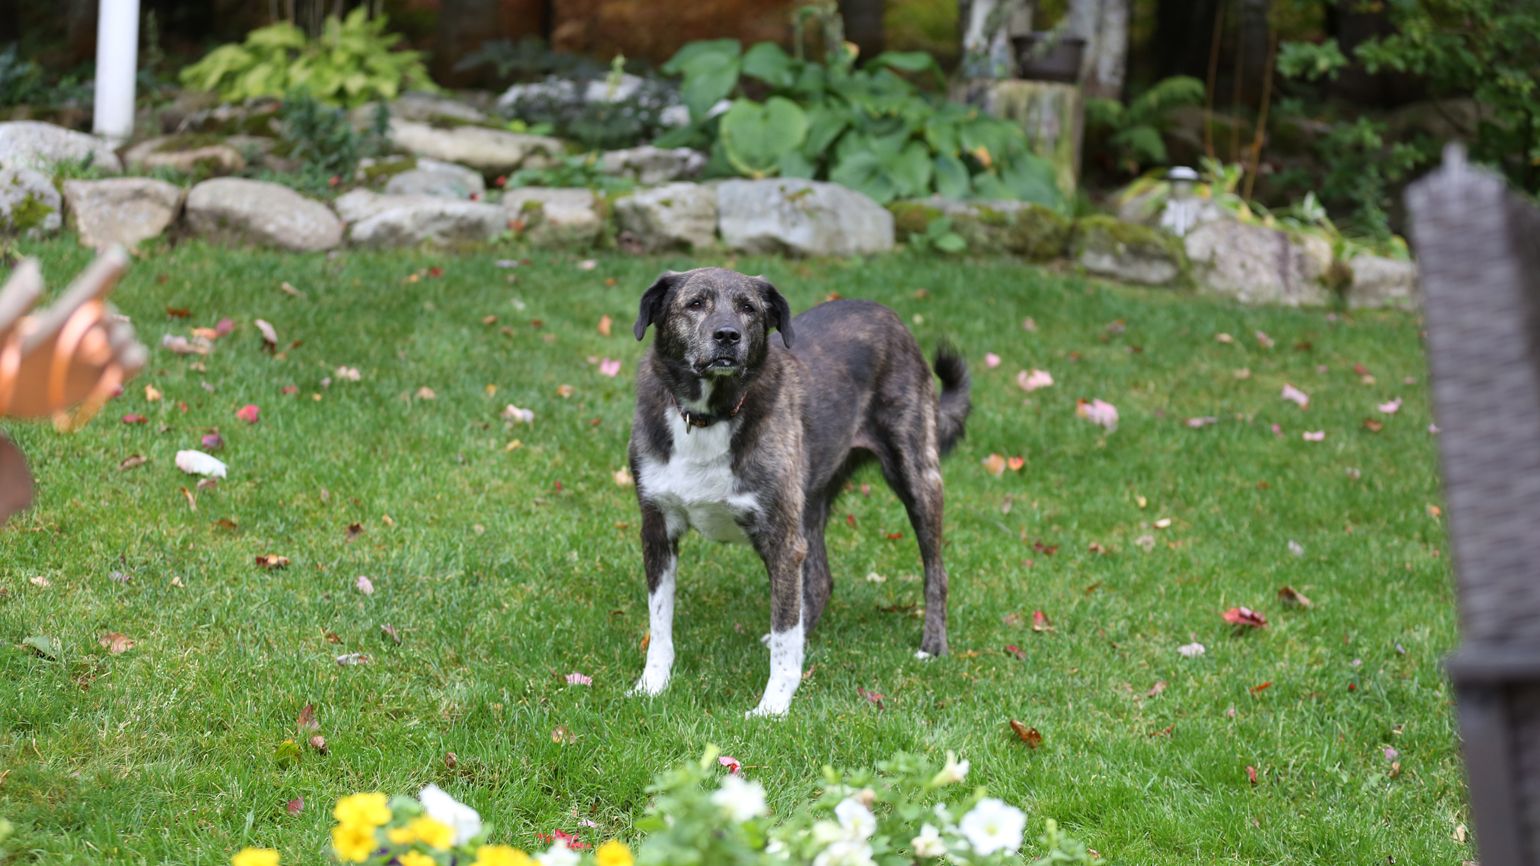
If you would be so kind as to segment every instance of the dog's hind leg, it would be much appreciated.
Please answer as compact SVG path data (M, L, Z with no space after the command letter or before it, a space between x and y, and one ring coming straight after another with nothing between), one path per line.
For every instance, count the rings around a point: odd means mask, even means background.
M947 624L948 578L942 559L942 523L944 498L937 451L933 433L911 448L894 448L880 460L886 480L904 504L917 539L924 570L925 615L920 657L945 655L948 651Z
M665 517L657 507L647 503L642 504L642 536L644 564L648 588L649 636L644 672L630 694L637 695L657 695L668 685L674 660L673 634L672 630L676 585L678 534L672 532Z

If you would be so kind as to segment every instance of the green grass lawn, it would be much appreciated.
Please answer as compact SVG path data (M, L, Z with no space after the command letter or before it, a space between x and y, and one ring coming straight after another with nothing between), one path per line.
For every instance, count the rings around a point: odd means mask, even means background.
M323 863L332 802L358 789L410 793L433 781L480 810L502 840L528 847L553 828L629 838L652 775L717 743L785 809L815 788L821 765L863 766L902 750L969 757L974 781L1028 810L1033 834L1052 816L1115 864L1456 863L1474 853L1454 836L1468 813L1442 659L1457 639L1419 324L1408 314L1246 309L1165 291L1129 290L1008 262L893 256L844 263L740 257L727 265L768 275L800 311L833 293L891 304L928 348L950 337L973 363L975 407L966 439L945 464L952 656L919 662L919 559L902 508L871 471L839 503L829 534L835 598L809 645L808 674L785 721L744 720L766 678L767 580L751 550L686 539L681 555L675 679L658 700L624 697L640 671L647 614L634 491L620 486L639 345L629 334L637 297L659 270L706 261L606 256L584 271L577 256L544 252L510 270L486 255L346 251L331 257L223 251L191 243L137 261L114 297L153 348L151 365L83 431L61 436L44 423L4 425L29 456L39 484L39 505L0 530L0 815L17 824L16 863L219 864L244 844L278 847L287 863ZM213 427L225 438L229 479L200 492L172 461ZM225 318L238 324L202 363L157 348L162 337ZM287 765L275 755L312 702L330 748ZM29 244L57 288L90 258L71 241ZM1076 397L1115 403L1122 425L1112 434L1075 416ZM1237 636L1220 613L1239 604L1262 611L1269 627ZM1028 395L1014 383L1018 370L1048 369L1057 384ZM534 410L535 425L508 428L498 415L508 402ZM57 639L62 657L49 661L21 645L36 634ZM983 465L992 452L1026 462L996 478ZM256 318L276 326L281 353L264 353ZM1035 750L1011 733L1012 718L1042 732ZM1279 398L1285 382L1310 393L1308 411ZM269 552L292 558L286 570L264 571L253 559ZM1309 610L1281 606L1285 584L1313 600ZM136 645L112 656L98 640L117 631ZM621 359L620 377L604 377L589 357ZM235 418L248 402L262 409L255 426ZM1033 632L1032 611L1045 611L1055 630ZM366 653L367 665L339 667L342 653ZM1176 649L1194 640L1208 653L1186 660ZM593 677L591 688L564 683L575 670ZM1375 406L1397 396L1405 403L1391 416Z

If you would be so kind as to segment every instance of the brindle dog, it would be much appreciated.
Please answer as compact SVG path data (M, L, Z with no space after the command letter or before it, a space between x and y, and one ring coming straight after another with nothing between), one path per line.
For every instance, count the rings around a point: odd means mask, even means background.
M841 300L820 305L792 319L787 301L767 280L715 267L662 275L643 295L633 333L640 341L651 324L658 332L637 373L637 405L628 453L641 509L641 536L649 597L650 633L645 669L633 693L654 695L666 688L674 659L672 628L678 541L689 527L714 540L748 542L768 567L771 595L770 676L760 703L749 715L783 715L801 679L805 636L818 622L833 588L823 539L831 507L852 472L873 458L908 511L924 564L925 617L920 657L947 652L947 575L942 562L943 489L938 461L962 436L970 405L968 371L962 358L945 346L936 356L934 372L943 382L939 398L922 351L894 311L875 303Z

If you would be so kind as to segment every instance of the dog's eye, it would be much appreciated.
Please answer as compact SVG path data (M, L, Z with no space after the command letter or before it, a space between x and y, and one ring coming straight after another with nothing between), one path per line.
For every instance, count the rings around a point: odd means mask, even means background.
M703 308L705 302L700 298L695 298L686 303L687 309L696 310Z
M751 314L755 312L754 306L748 302L743 302L739 304L739 311L745 314Z

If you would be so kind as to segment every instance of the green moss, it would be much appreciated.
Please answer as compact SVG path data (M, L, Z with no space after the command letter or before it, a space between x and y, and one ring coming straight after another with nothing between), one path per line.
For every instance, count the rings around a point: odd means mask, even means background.
M55 213L55 209L34 195L29 194L24 197L13 208L10 215L11 231L16 234L25 234L42 227L48 218Z
M364 182L369 185L382 185L394 176L416 168L417 162L416 157L393 157L380 160L360 169Z
M1004 227L1012 223L1011 215L986 205L976 208L975 213L976 219L981 223L988 226Z
M906 241L911 235L919 234L923 235L931 221L944 215L940 209L922 202L906 201L891 202L887 207L894 217L896 239L900 242Z
M526 215L543 216L544 212L544 203L538 200L526 200L521 204L519 209L521 213Z
M1087 250L1117 255L1120 250L1125 254L1143 258L1162 258L1173 263L1179 274L1176 283L1186 283L1189 273L1189 264L1181 240L1162 230L1136 223L1123 221L1108 215L1096 215L1084 218L1075 224L1071 255L1078 260Z
M1005 249L1032 261L1044 262L1060 258L1066 253L1072 230L1072 223L1065 216L1045 207L1033 204L1016 212L1004 230L1004 243Z

